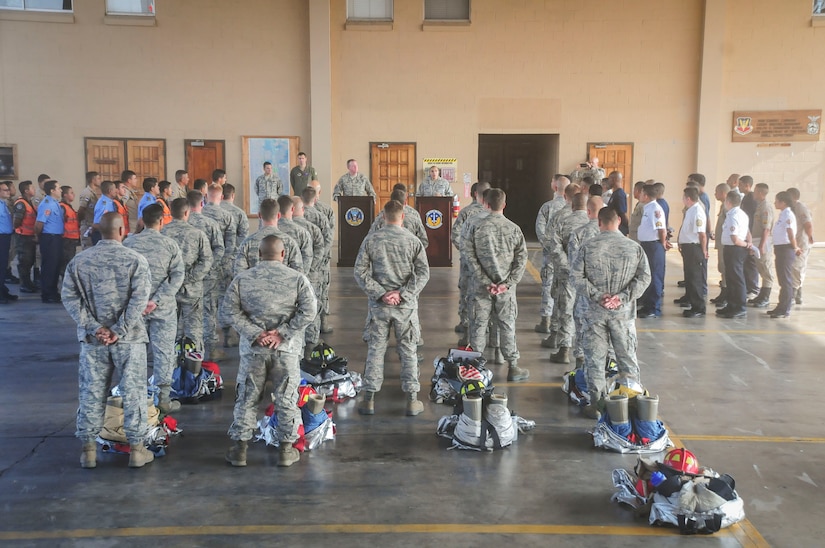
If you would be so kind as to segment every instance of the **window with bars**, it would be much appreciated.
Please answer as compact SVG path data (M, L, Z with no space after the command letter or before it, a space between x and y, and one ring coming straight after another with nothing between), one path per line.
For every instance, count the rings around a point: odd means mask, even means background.
M155 0L106 0L106 15L126 15L149 16L155 16Z
M45 11L68 12L72 12L72 0L0 0L0 9L7 9L29 11Z
M347 20L358 20L368 21L372 20L381 21L393 21L393 0L347 0Z
M425 0L425 20L460 21L470 21L470 0Z

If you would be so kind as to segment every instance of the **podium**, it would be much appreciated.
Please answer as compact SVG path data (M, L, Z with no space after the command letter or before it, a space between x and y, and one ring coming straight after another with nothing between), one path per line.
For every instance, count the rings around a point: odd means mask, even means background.
M368 233L374 219L374 202L371 196L339 196L338 203L340 220L338 224L338 267L353 267L361 245Z
M416 208L421 216L429 242L426 251L430 267L452 267L452 245L451 241L452 225L452 197L423 196L417 197Z

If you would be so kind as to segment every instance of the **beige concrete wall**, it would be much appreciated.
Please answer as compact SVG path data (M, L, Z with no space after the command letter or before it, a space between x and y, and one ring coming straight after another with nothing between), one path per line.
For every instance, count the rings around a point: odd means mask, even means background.
M75 22L71 24L0 20L0 142L17 143L22 177L35 178L41 171L80 188L84 183L84 136L166 138L168 178L184 165L184 138L226 139L227 169L230 181L241 187L241 135L273 135L300 136L303 148L310 154L308 9L305 0L247 0L229 3L218 0L177 0L158 3L157 27L104 25L104 1L75 1Z
M825 27L811 26L811 0L727 0L728 6L725 45L725 75L723 105L718 134L721 159L716 177L722 183L731 172L748 173L758 182L769 183L772 193L794 186L800 189L802 198L814 215L815 235L823 240L823 230L815 228L825 226L825 144L821 139L817 142L795 142L789 147L761 147L754 143L731 143L732 112L738 110L822 109L825 105L825 73L818 69L819 61L825 57Z
M478 133L560 133L560 170L569 171L586 156L586 142L635 142L634 179L656 178L670 184L668 199L678 199L686 174L695 169L703 1L667 2L649 0L558 2L526 2L514 0L473 0L471 25L422 30L422 2L396 1L392 30L346 30L345 1L332 3L333 97L333 175L343 173L345 159L355 157L366 167L369 141L417 141L419 159L426 156L457 156L460 170L477 176Z

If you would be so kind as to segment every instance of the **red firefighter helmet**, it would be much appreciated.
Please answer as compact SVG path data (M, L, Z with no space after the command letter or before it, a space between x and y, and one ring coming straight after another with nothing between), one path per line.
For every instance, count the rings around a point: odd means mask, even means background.
M698 474L699 470L698 461L693 453L683 448L678 448L674 449L671 449L665 456L662 464L678 472L690 474Z

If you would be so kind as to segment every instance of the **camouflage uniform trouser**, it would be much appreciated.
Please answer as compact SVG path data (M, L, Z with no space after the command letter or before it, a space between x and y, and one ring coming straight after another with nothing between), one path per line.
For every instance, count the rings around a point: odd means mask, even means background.
M206 348L213 348L218 341L217 328L217 317L221 296L219 289L219 285L221 278L213 273L212 273L203 280L203 340Z
M553 314L557 320L557 325L556 329L558 346L571 348L573 342L574 332L573 308L576 295L575 288L569 279L567 272L559 272L556 276L557 291Z
M313 289L316 294L318 311L313 320L307 327L305 331L305 344L310 344L315 345L319 342L320 336L320 330L321 312L323 308L321 300L318 296L323 288L321 286L323 277L323 273L318 274L314 273L310 273L309 279Z
M546 254L543 257L543 265L540 274L541 275L542 289L540 315L542 317L552 317L554 306L554 301L552 293L552 289L554 277L554 266L550 258Z
M801 247L803 251L801 255L796 256L792 268L792 281L794 290L801 288L804 283L806 274L807 264L811 248L807 245Z
M329 314L329 291L331 276L330 258L327 257L321 268L322 276L318 288L317 297L319 304L319 313ZM318 321L320 322L320 317Z
M474 316L469 329L470 333L469 342L473 349L484 354L488 336L488 327L492 319L497 325L501 351L505 360L512 363L519 359L519 354L516 343L515 324L518 312L515 287L511 287L507 292L493 296L483 287L477 285L472 295L472 308Z
M641 382L640 371L636 355L637 341L635 319L601 318L586 317L581 320L583 324L583 344L585 364L585 374L592 401L596 401L607 393L605 374L605 367L611 343L615 352L619 373L624 377Z
M468 340L470 327L474 324L476 315L474 309L474 292L480 289L480 287L472 277L468 283L467 296L467 313L468 321L467 336ZM491 348L500 348L500 333L497 320L497 314L494 309L490 314L490 319L488 323L488 329L487 346Z
M203 334L204 319L203 308L203 302L201 298L192 299L187 297L182 299L178 298L177 302L178 308L177 337L185 336L192 340L198 349L202 351L204 347Z
M144 343L133 344L120 342L109 346L99 344L81 343L79 371L79 405L77 413L76 436L84 442L93 442L102 429L104 423L105 407L114 370L118 371L120 378L119 386L123 397L124 417L124 431L130 444L141 444L148 432L146 347Z
M469 266L464 258L462 256L459 263L459 279L458 283L459 295L459 303L458 307L459 323L464 326L468 326L468 309L469 305L470 275Z
M233 415L233 422L228 432L231 439L247 441L251 439L257 426L257 408L261 401L267 380L272 382L275 397L274 404L278 419L278 437L280 442L290 444L298 440L298 428L301 423L301 413L298 407L298 387L300 382L299 355L290 353L258 348L251 350L246 342L241 341L240 360L236 389L236 397Z
M16 240L16 246L18 262L18 271L20 280L22 285L30 285L32 281L31 271L34 264L35 266L37 247L33 236L27 236L17 235Z
M150 341L149 343L152 354L152 362L154 382L155 386L170 386L172 381L172 375L176 362L175 345L177 329L177 319L175 311L160 310L156 309L152 313L144 317Z
M396 347L401 363L401 370L400 375L402 392L420 392L419 375L419 369L417 359L417 342L420 335L418 331L418 308L402 308L386 306L373 306L369 308L368 347L364 377L364 388L370 392L379 392L382 386L384 377L384 361L390 335L390 329L394 328L396 340Z
M762 281L761 286L762 288L767 289L772 288L773 282L773 276L771 270L771 265L773 262L773 247L770 242L767 243L765 253L761 255L759 259L755 259L756 269ZM760 238L754 238L753 243L757 248L760 246L761 240Z

